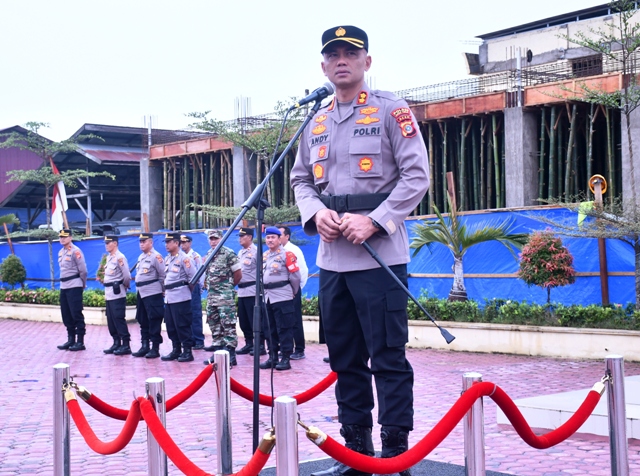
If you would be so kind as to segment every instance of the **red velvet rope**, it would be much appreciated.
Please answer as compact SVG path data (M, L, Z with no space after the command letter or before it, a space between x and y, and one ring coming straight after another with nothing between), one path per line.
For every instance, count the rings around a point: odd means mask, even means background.
M210 378L214 371L214 365L208 365L188 386L177 394L166 401L166 411L168 412L176 408L194 395L206 382ZM111 418L123 421L127 419L129 411L115 407L103 401L92 393L86 403L100 413Z
M591 390L583 403L573 416L564 424L555 430L541 436L536 436L531 429L520 412L507 394L494 384L489 382L479 382L463 393L456 403L423 439L405 453L392 458L377 458L366 456L348 449L330 437L319 447L328 455L334 459L355 469L363 472L389 474L403 471L415 465L425 457L444 440L460 421L478 398L485 396L489 396L501 407L516 430L526 443L537 449L545 449L560 443L577 431L580 427L592 413L600 398L600 393Z
M165 429L154 410L150 402L142 397L138 397L138 401L140 405L140 409L149 429L162 449L179 470L188 476L216 476L204 471L191 461L187 457L174 442ZM269 453L264 453L258 448L251 459L243 469L237 473L234 473L235 476L257 476L266 463L269 457Z
M302 404L314 398L318 395L323 392L336 381L338 375L334 372L330 372L329 374L314 386L297 395L292 397L297 401L297 404ZM230 381L230 390L249 401L253 401L254 392L248 388L231 378ZM259 394L259 404L265 406L273 406L273 397L262 394Z
M121 433L111 442L106 443L100 440L94 433L82 411L77 400L74 399L67 402L68 410L80 433L90 448L97 453L104 455L108 455L116 453L125 448L132 438L136 430L141 415L139 401L133 401Z

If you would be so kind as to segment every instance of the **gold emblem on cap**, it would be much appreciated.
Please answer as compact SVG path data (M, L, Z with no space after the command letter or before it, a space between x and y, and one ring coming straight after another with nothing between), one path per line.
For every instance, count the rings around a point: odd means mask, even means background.
M341 37L345 35L346 34L346 30L342 27L339 27L336 31L335 33L337 37Z

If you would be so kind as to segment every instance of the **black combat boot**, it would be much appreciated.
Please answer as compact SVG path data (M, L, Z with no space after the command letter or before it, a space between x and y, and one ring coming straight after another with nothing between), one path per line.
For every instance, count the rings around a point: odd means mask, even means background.
M276 364L275 369L279 371L282 371L291 369L290 361L290 357L282 357L278 363Z
M345 446L350 449L359 453L369 456L375 456L371 433L372 431L371 427L365 427L357 425L343 425L340 432L345 441ZM311 476L371 476L371 473L367 473L353 469L337 461L333 466L326 470L318 472L314 472Z
M230 367L237 366L236 352L235 348L233 348L228 346L223 349L223 350L227 350L229 353L229 362Z
M78 334L76 343L71 346L68 350L71 351L82 351L86 350L86 348L84 344L84 335L79 335Z
M244 355L248 354L253 351L254 346L253 345L253 340L246 339L246 344L240 349L236 350L236 354L239 355Z
M69 332L68 330L68 338L66 342L56 347L61 350L66 350L70 348L71 346L75 344L75 333Z
M162 362L163 361L170 361L177 360L181 354L181 348L180 343L175 343L174 341L172 351L168 354L161 357Z
M214 352L225 348L222 346L212 345L210 346L205 348L206 351L210 351ZM203 363L205 365L209 365L209 364L214 362L215 353L208 360L204 360Z
M116 350L121 346L121 342L119 337L114 337L113 340L113 345L109 348L102 351L106 354L113 354L115 350Z
M114 350L113 354L116 355L127 355L132 353L130 346L130 339L126 338L125 337L122 341L122 345L115 350Z
M383 426L380 433L381 437L382 445L381 458L388 458L397 456L407 451L408 447L408 436L409 432L400 427L390 426ZM408 468L407 470L400 472L400 476L411 476L411 472Z
M160 357L159 348L160 344L156 342L153 342L152 345L151 349L149 351L145 356L145 358L150 359L158 358Z
M142 339L141 344L141 348L137 351L133 353L132 354L133 357L145 357L148 352L150 351L149 340Z
M194 360L191 347L184 347L183 351L180 355L177 360L179 362L189 362Z
M268 360L260 364L259 363L259 368L262 369L266 369L275 368L278 363L278 354L276 353L270 353Z
M259 355L267 355L267 352L265 347L264 344L261 344L259 348ZM254 355L255 349L255 345L253 349L248 353L252 356Z

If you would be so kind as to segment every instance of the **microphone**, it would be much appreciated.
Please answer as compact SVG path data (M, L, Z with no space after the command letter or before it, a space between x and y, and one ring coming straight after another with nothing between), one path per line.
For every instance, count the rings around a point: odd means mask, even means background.
M335 92L335 88L331 82L326 82L323 86L315 90L310 94L299 101L294 105L294 108L298 108L308 103L316 101L320 101L331 95Z

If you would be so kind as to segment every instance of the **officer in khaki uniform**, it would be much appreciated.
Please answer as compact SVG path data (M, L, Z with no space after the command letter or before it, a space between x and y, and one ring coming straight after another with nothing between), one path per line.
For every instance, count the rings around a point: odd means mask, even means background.
M338 375L336 390L342 434L348 447L363 454L374 455L371 433L373 424L371 412L374 405L371 377L375 377L378 400L378 421L381 425L382 457L392 457L407 450L409 432L413 427L413 371L405 355L408 331L405 294L360 244L366 240L405 284L407 279L406 265L409 261L408 239L404 220L421 201L429 186L428 161L426 149L414 117L406 102L387 92L368 89L363 75L371 66L368 37L360 28L345 25L328 29L322 36L322 70L335 87L336 95L329 105L320 109L302 136L291 178L305 233L321 235L317 258L320 274L319 298L331 367ZM367 474L337 463L331 468L315 475L360 475Z
M189 283L196 273L195 265L180 248L180 233L167 233L165 237L165 244L168 254L165 258L165 308L164 315L168 336L172 342L173 350L160 358L164 361L178 360L178 362L188 362L194 360L192 353L193 341L191 329L192 316L191 307L192 292Z
M192 338L194 342L193 350L205 350L204 342L202 306L201 296L202 294L202 287L204 280L202 277L199 282L193 285L191 302L192 314ZM191 260L197 272L202 265L203 261L202 256L192 248L192 236L182 234L180 238L180 246L182 250Z
M72 243L72 232L68 229L64 229L59 232L59 240L62 247L58 254L58 261L60 269L60 301L62 318L68 334L67 342L56 347L61 350L79 351L85 350L84 339L86 329L83 311L83 291L86 286L87 276L86 262L82 251Z
M106 235L104 239L106 250L108 254L104 272L104 279L107 321L110 334L113 338L113 345L102 352L107 354L122 355L131 354L130 337L126 320L126 292L129 287L131 277L126 257L118 250L119 236L111 235Z
M138 259L136 267L137 271L135 280L137 291L137 306L136 319L140 325L141 337L141 348L132 354L135 357L160 358L159 347L163 340L161 333L161 327L164 314L164 295L165 266L163 256L153 248L153 235L149 233L141 233L139 237L141 253Z
M263 284L267 315L263 325L263 332L267 339L269 355L268 360L260 364L260 368L265 369L274 368L281 371L290 370L290 357L293 351L293 331L295 323L295 311L294 298L300 289L301 275L295 254L284 249L280 242L281 231L275 227L268 227L265 231L265 240L269 250L263 255ZM282 353L282 357L279 361L278 352Z

